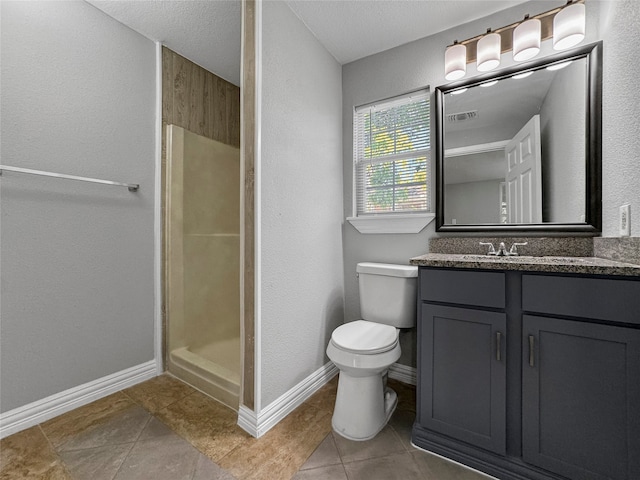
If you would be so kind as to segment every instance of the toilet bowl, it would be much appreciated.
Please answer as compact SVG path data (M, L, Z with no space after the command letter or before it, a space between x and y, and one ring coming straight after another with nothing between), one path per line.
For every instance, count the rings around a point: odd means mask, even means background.
M333 430L342 436L351 440L367 440L373 438L387 423L394 411L397 404L397 394L386 386L386 373L389 367L399 359L401 351L398 339L398 332L395 327L359 320L340 326L333 332L331 340L327 348L327 354L340 371L338 390L332 423Z
M361 312L365 318L344 324L333 331L327 350L327 355L340 371L336 402L332 422L333 431L348 439L362 441L373 438L387 424L397 405L397 394L386 385L387 373L390 366L400 358L399 329L415 326L415 297L417 268L400 265L361 263L357 268L360 290Z

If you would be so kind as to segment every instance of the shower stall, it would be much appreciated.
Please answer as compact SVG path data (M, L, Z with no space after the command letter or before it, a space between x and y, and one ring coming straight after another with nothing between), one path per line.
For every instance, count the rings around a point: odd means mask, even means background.
M238 409L241 373L240 318L240 149L199 135L174 125L167 125L166 204L166 325L167 367L172 374L234 409Z

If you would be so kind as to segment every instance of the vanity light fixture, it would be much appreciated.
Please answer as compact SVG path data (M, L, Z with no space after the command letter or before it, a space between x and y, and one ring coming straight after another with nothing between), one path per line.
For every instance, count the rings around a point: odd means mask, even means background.
M575 3L571 0L569 0L566 6L555 15L553 23L553 48L556 50L562 50L573 47L579 43L585 38L586 8L584 3Z
M456 40L454 44L448 47L445 52L445 78L448 80L456 80L462 78L466 73L466 63L467 49L465 45L459 44Z
M540 51L542 41L553 39L553 48L557 50L573 47L582 41L585 37L585 0L570 0L564 5L531 17L527 15L521 21L496 29L489 29L484 33L460 42L456 41L445 49L445 78L449 81L459 80L467 74L466 64L475 62L477 72L487 72L496 68L500 65L502 54L512 51L513 59L518 62L528 60L536 56Z
M501 53L501 36L497 33L492 33L491 29L487 29L487 34L478 40L477 45L477 71L484 72L492 70L499 66Z
M516 61L523 61L528 60L536 56L540 52L541 36L541 21L535 18L529 18L529 15L526 15L524 20L514 29L513 36L513 59Z

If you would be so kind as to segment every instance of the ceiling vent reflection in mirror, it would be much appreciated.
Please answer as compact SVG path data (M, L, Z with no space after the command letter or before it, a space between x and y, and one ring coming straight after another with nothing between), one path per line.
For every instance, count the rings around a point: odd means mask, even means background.
M500 64L500 54L512 51L514 61L523 61L531 59L539 53L541 40L553 39L553 49L558 50L564 50L572 47L583 41L585 36L586 10L584 0L570 0L564 5L531 17L527 14L522 20L498 29L487 29L486 33L470 38L461 42L456 41L445 49L445 78L449 81L459 80L466 75L466 64L476 62L476 68L478 72L486 72L497 68Z
M476 119L478 117L478 113L477 109L472 111L462 112L450 114L447 115L447 121L451 123L458 123L464 121Z

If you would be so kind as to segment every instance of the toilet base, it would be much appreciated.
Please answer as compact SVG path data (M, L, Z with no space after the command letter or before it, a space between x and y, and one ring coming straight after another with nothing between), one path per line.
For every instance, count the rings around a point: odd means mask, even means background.
M386 385L386 372L363 377L353 377L344 371L340 371L336 402L332 422L332 428L339 435L350 440L363 441L373 438L385 427L397 406L397 393Z

